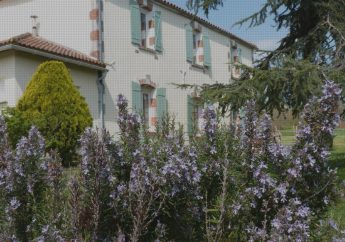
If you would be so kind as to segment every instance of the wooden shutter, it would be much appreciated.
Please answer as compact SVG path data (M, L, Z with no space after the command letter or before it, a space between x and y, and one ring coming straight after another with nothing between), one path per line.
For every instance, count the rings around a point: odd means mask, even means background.
M239 63L242 64L242 50L240 47L238 51L239 51ZM242 68L240 68L240 77L242 74Z
M189 136L193 135L193 128L192 130L193 124L193 111L194 107L193 104L193 100L191 96L192 95L187 95L187 132Z
M132 109L138 111L136 112L141 112L142 110L143 105L142 102L142 98L141 87L139 83L133 82L132 83Z
M193 30L191 26L190 25L186 25L185 27L186 31L186 57L187 61L192 62L193 62Z
M210 47L209 34L210 33L207 32L203 33L203 43L204 59L204 66L206 66L210 67L211 65L211 52Z
M141 45L141 34L140 21L140 17L139 4L134 0L130 0L131 21L131 42L135 44Z
M166 107L166 88L158 88L157 91L157 117L160 128L161 126L161 119L166 112L167 112Z
M160 51L162 51L162 35L161 18L161 12L159 11L155 11L154 19L155 23L155 50Z
M245 107L243 107L239 110L239 114L238 114L241 118L241 123L244 129L244 121L246 114L246 112Z

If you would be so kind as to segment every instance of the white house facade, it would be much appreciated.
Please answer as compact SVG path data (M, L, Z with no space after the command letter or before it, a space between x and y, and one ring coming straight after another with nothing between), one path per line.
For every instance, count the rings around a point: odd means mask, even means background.
M192 23L193 15L164 0L6 0L1 0L0 5L0 22L11 23L11 28L2 26L0 32L0 41L30 31L34 24L37 38L45 39L82 53L88 53L88 57L100 61L96 63L83 60L78 60L84 65L80 66L70 60L79 61L74 57L65 56L73 80L89 104L94 120L94 126L105 127L113 134L118 133L117 121L116 96L123 93L129 101L130 107L143 113L144 121L150 128L150 132L154 133L156 124L164 113L168 112L174 115L176 121L184 124L185 132L191 132L191 117L195 117L195 121L200 127L202 107L193 106L198 94L190 90L177 89L172 83L181 84L201 84L228 83L241 76L241 70L234 67L232 62L238 62L249 66L253 66L253 54L256 46L198 17ZM6 82L5 93L14 93L4 101L1 89L3 85L0 78L0 105L13 106L22 94L24 87L39 64L44 60L61 57L58 52L50 56L41 56L17 50L2 51L0 43L0 74ZM30 16L37 20L35 24L30 23ZM25 22L23 26L19 21Z

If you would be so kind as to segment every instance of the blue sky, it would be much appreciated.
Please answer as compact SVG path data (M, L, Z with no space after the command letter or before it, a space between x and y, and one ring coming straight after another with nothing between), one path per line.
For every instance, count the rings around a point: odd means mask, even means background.
M252 28L248 28L249 23L242 26L243 27L236 26L232 28L231 27L234 23L247 17L260 10L266 1L267 0L225 0L223 7L219 7L218 10L210 10L208 21L209 21L218 26L225 29L242 38L256 44L260 49L269 50L273 50L278 46L277 42L288 33L286 29L277 32L274 26L275 24L270 15L267 20L263 25L256 27ZM173 3L184 9L188 10L186 7L186 0L167 0ZM202 11L199 11L198 17L206 18Z

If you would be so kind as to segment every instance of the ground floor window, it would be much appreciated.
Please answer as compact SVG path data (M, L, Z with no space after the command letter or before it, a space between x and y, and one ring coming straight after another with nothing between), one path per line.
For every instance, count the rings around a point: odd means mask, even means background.
M143 101L143 112L144 124L148 126L150 126L150 120L149 113L150 105L150 101L149 94L147 93L142 93Z

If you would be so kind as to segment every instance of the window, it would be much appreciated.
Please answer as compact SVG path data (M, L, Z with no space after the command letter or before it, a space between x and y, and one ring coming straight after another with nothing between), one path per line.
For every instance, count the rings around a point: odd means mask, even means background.
M201 106L194 106L194 123L195 127L199 130L202 130L202 127L204 120L202 116L203 108L202 104Z
M140 13L141 17L141 46L146 47L146 37L147 39L146 27L147 23L146 22L146 14L142 13Z
M193 33L193 64L203 66L203 52L202 43L201 34L199 33Z
M161 11L153 11L153 5L147 1L131 0L130 4L131 14L131 42L138 46L142 49L151 51L154 50L158 51L162 51L162 39L161 16Z
M195 23L190 24L186 24L185 26L186 34L186 56L187 61L192 63L192 65L202 68L207 67L211 67L211 55L210 48L209 33L207 32L202 32L202 30L201 26Z
M149 98L149 94L145 93L142 94L143 98L143 112L144 124L148 126L150 126L149 110L150 106Z
M136 82L132 82L132 109L139 113L143 114L143 123L148 126L150 132L154 132L156 124L160 121L164 113L165 115L167 110L166 95L166 88L160 88L156 89L153 87L144 83L141 84Z
M204 108L206 104L202 102L200 98L195 96L196 95L192 93L191 95L187 95L187 131L190 136L194 134L193 133L195 130L199 136L200 134L199 130L200 131L202 131L202 127L204 122L203 113Z
M193 49L196 49L197 44L196 41L196 34L193 34Z

